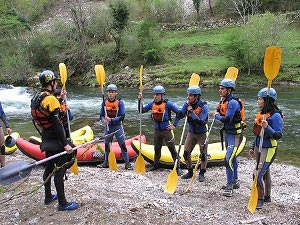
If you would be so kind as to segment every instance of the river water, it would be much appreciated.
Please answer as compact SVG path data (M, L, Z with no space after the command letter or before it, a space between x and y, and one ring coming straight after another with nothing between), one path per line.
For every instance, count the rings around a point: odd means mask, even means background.
M278 94L277 104L284 114L284 133L283 137L279 142L279 149L276 161L300 166L300 151L299 147L300 141L300 112L299 108L300 98L300 94L299 87L275 86ZM68 87L68 103L74 115L74 119L71 123L71 131L75 130L86 125L90 125L93 128L95 136L101 136L103 131L104 127L99 124L99 110L102 100L100 88L84 87ZM32 97L33 90L25 87L2 87L0 90L0 97L4 110L10 121L13 130L20 133L21 137L28 139L31 135L39 136L32 123L30 112L30 100ZM125 101L126 111L127 111L124 126L125 133L128 138L139 134L139 115L137 109L137 101L138 89L120 89L118 95ZM260 87L239 87L234 95L241 98L245 101L246 121L249 128L244 132L248 140L244 153L245 157L253 139L252 128L253 120L257 111L256 95ZM202 88L202 99L208 102L209 110L209 125L211 122L214 109L220 98L218 94L218 87L205 88ZM167 88L166 98L173 102L180 108L186 100L186 88ZM153 128L150 113L142 114L142 132L147 136L147 143L153 144ZM211 143L220 141L219 130L222 124L216 121L213 127L209 142ZM175 131L176 142L179 143L183 125L183 119ZM144 103L148 101L153 97L150 90L144 90Z

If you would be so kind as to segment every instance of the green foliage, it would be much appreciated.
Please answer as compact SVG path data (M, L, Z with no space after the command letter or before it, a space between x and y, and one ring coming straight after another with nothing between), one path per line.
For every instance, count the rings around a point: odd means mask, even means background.
M157 30L157 24L152 22L146 21L141 21L133 26L133 31L130 35L126 36L125 47L127 51L127 60L126 64L132 66L136 66L140 64L155 64L161 61L163 57L162 51L161 50L161 46L159 34Z
M193 5L197 13L198 19L200 16L200 9L201 3L204 1L202 0L193 0Z
M111 27L110 34L112 35L116 45L115 50L115 57L114 64L118 64L123 57L124 56L122 50L121 51L122 45L122 37L124 30L126 27L128 22L129 16L129 9L126 2L125 2L121 0L116 0L111 4L110 5L111 13L113 20Z
M270 13L267 13L262 15L256 15L250 18L249 22L241 29L237 32L232 33L229 43L225 48L225 51L228 58L233 61L235 65L241 69L247 68L249 75L251 70L256 70L261 71L265 48L271 45L278 45L280 40L282 41L285 37L286 23L284 17L275 15Z

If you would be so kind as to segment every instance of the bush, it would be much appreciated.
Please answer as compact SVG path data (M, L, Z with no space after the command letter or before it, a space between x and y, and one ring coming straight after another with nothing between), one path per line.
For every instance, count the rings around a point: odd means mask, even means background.
M284 16L277 16L271 13L267 13L262 15L257 15L250 17L249 22L245 25L239 31L235 31L231 36L228 44L225 48L225 53L228 58L233 61L236 66L242 69L247 68L248 70L248 74L250 74L251 70L256 70L261 71L265 48L272 45L278 45L283 39L287 38L285 34L286 26L286 22Z

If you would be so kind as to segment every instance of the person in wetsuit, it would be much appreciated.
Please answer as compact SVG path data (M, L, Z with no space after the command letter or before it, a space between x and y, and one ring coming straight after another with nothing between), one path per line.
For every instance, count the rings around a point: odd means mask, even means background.
M271 200L270 196L271 192L271 185L270 166L273 162L276 156L278 143L276 142L282 137L283 121L283 117L282 113L274 102L277 100L277 94L274 88L270 88L268 91L268 88L264 88L259 91L257 95L258 99L257 101L258 107L260 111L256 116L254 121L253 132L255 134L255 138L253 143L249 151L250 155L255 156L256 160L258 163L258 198L257 209L262 209L264 202L270 202ZM264 129L262 147L260 154L259 152L259 147L261 139L261 132L262 128Z
M174 136L173 131L178 124L178 120L171 124L171 112L178 113L179 111L178 107L173 103L167 99L164 98L165 94L165 89L162 85L158 85L153 88L153 93L154 99L149 102L146 105L142 106L142 113L145 113L151 110L151 117L153 121L154 125L154 152L155 150L154 157L154 162L152 166L146 171L153 171L159 169L159 162L161 155L161 150L164 139L166 143L174 161L174 163L177 157L177 152L175 146L175 140ZM142 102L143 95L141 92L138 96L138 109L140 112L140 105ZM177 166L177 171L178 175L181 175L180 167Z
M47 205L58 199L58 211L71 210L75 210L81 206L75 202L67 202L65 195L64 177L66 170L67 158L67 154L71 154L73 151L72 147L68 143L64 129L59 117L60 104L57 98L52 94L57 88L57 80L60 79L56 77L53 72L49 70L45 70L39 75L39 79L41 86L41 88L39 92L35 94L31 101L31 112L34 121L41 129L42 142L40 146L41 151L45 151L47 158L59 153L66 151L67 153L46 162L45 170L43 176L45 192L45 196L44 203ZM54 182L57 193L53 195L51 191L51 178L54 171Z
M220 132L223 137L223 130L225 133L225 139L226 153L225 158L226 174L226 178L227 182L226 186L222 187L224 190L223 195L230 198L233 194L233 189L239 188L238 171L238 163L236 153L239 146L243 137L243 133L241 115L240 116L241 106L238 100L234 97L233 92L235 89L235 82L230 79L223 79L219 85L219 93L221 98L221 102L217 105L215 114L214 112L215 119L223 123L223 127Z
M109 167L108 157L110 150L110 144L115 136L119 145L121 149L122 155L125 162L125 170L133 170L132 166L129 160L127 148L125 142L125 136L122 124L125 118L126 111L124 102L121 98L117 98L117 87L114 83L107 86L107 97L103 103L102 101L100 112L100 119L105 126L105 130L104 135L117 131L114 135L106 139L105 140L105 159L103 163L98 167L105 168Z
M191 157L191 153L196 145L199 144L201 157L201 162L199 176L199 181L202 182L206 180L204 175L206 171L207 161L207 144L205 147L204 145L207 135L208 108L207 103L200 99L201 93L201 89L198 85L194 85L187 88L187 102L183 104L182 108L178 114L177 114L180 119L187 116L188 129L188 133L185 141L184 148L184 154L183 154L188 172L180 177L183 179L190 179L193 175L193 170Z

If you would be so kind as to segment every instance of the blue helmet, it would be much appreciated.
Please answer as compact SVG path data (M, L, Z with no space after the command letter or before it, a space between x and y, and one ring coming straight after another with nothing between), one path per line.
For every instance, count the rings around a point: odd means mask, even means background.
M153 94L165 94L165 90L163 86L159 85L158 85L154 87L153 90Z
M201 95L201 88L197 85L193 85L187 88L187 93L190 94L197 95Z
M267 97L268 88L267 87L262 89L258 92L257 97ZM275 101L277 98L277 94L275 90L276 89L270 88L269 91L269 97L273 98Z
M232 88L232 90L235 90L235 82L233 80L229 79L223 79L220 83L219 85L227 88Z
M107 86L107 91L117 91L117 86L115 84L111 84Z
M5 140L5 147L9 148L13 147L16 143L16 141L12 136L8 135Z
M39 78L40 84L43 86L47 85L49 83L54 80L59 80L59 78L55 76L54 72L53 72L49 70L47 70L43 71L41 74L40 72Z

